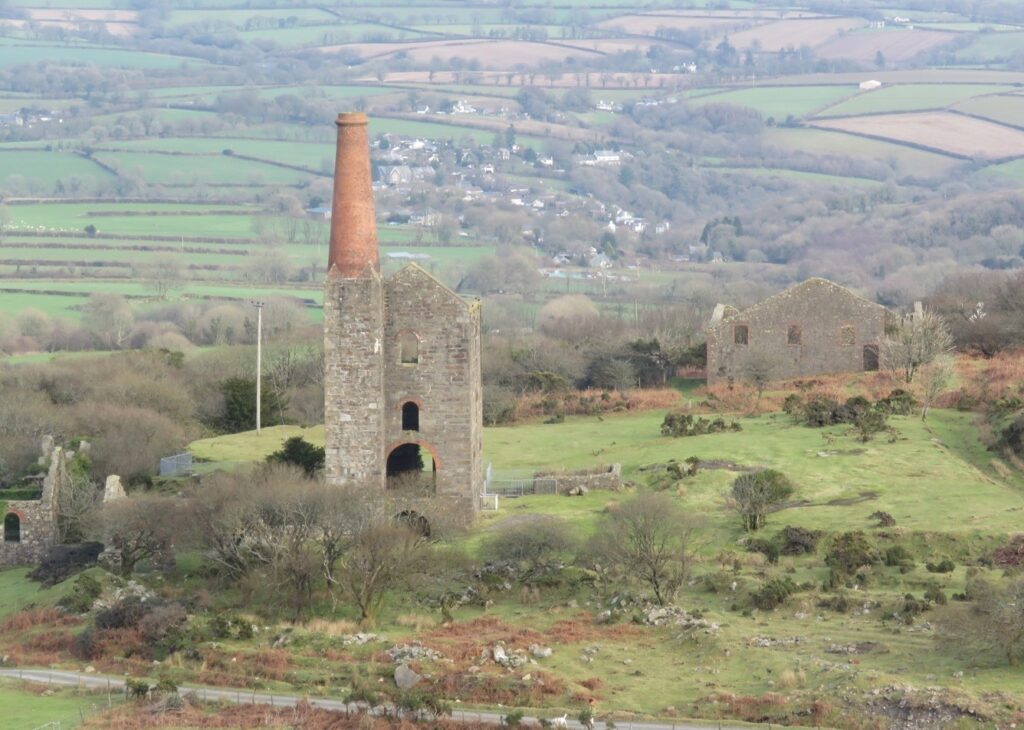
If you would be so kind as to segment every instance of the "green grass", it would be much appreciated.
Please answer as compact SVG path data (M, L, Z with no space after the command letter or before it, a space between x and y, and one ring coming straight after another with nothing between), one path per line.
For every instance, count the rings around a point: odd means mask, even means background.
M322 23L336 20L335 16L320 9L314 8L262 9L175 9L168 15L167 24L172 26L202 23L220 22L240 28L245 27L247 21L267 21L271 20L286 21L293 18L302 23Z
M817 110L835 103L857 92L856 87L846 86L775 86L732 90L689 98L689 104L697 106L719 103L731 104L753 108L766 117L771 117L779 121L785 120L788 116L803 117Z
M137 51L79 44L57 43L0 38L0 67L43 62L64 63L76 65L91 64L100 66L121 67L140 69L160 69L173 68L185 65L205 65L206 62L198 59Z
M40 584L27 579L28 568L0 569L0 619L4 618L23 609L34 607L49 607L54 606L65 595L70 592L73 586L73 581L66 581L51 588L42 588Z
M98 152L93 157L117 170L121 176L136 176L149 184L163 184L181 186L193 186L206 183L273 184L296 185L311 180L311 174L256 162L223 156L178 156L128 152Z
M1005 60L1020 52L1024 45L1024 32L1012 32L1008 33L992 33L980 34L971 44L955 52L956 57L959 62L989 62Z
M222 152L229 149L236 154L304 167L317 171L333 169L334 157L334 146L328 143L307 143L269 140L238 139L214 137L162 137L146 139L107 143L98 150L153 151L176 152L195 155L213 155L219 160L229 158Z
M44 695L32 690L39 685L30 685L20 688L15 680L0 680L0 705L3 709L3 725L6 730L34 730L38 728L73 728L79 725L83 716L106 706L106 695L78 694L72 689L58 689L50 690ZM120 697L115 693L115 702L120 702Z
M423 38L424 34L415 31L401 30L383 25L368 23L344 23L335 25L301 26L287 28L265 29L238 32L238 36L243 40L249 42L260 40L273 42L282 47L307 47L382 40L395 41Z
M819 116L824 117L944 108L956 103L976 97L1010 91L1014 87L998 85L972 85L903 84L884 87L873 91L861 93L849 100L826 109Z
M766 130L763 134L764 141L783 150L798 150L816 154L835 155L881 162L891 165L899 175L912 175L920 177L943 178L962 163L945 156L918 150L902 145L857 137L836 132L806 128L776 128Z
M997 165L986 167L980 174L984 176L990 176L999 180L1012 182L1020 185L1024 185L1024 160L1019 159Z
M659 429L665 411L568 419L564 423L485 428L484 457L496 470L573 469L620 462L627 478L635 476L640 466L695 456L780 469L796 481L799 498L814 504L786 511L785 522L816 529L864 518L875 509L891 512L901 526L914 530L1010 532L1019 529L1018 510L1024 506L1024 477L1005 482L991 473L990 456L981 445L968 414L937 410L926 426L916 417L893 417L890 422L902 433L902 440L890 444L883 437L864 445L842 435L834 447L825 446L822 430L793 425L782 415L742 419L743 432L677 439L662 437ZM191 444L192 453L205 460L234 463L262 460L289 437L300 433L314 443L323 444L323 427L305 430L292 427L266 428L261 436L249 433L218 437ZM721 470L704 472L688 490L687 504L722 521L723 530L732 517L721 506L732 473ZM830 501L849 499L866 492L877 492L877 499L853 506L829 505ZM830 457L818 456L828 448L848 452Z
M111 174L95 163L69 152L23 151L0 151L0 190L6 185L20 185L27 181L44 186L50 192L59 180L68 180L72 177L102 179L114 179Z
M952 108L963 112L984 117L1002 123L1024 127L1024 95L1014 94L1004 94L975 98L957 104Z
M733 174L761 178L767 177L814 184L822 184L844 186L870 187L881 185L881 181L865 178L831 175L813 172L775 168L751 168L723 166L711 169L717 169L723 174Z

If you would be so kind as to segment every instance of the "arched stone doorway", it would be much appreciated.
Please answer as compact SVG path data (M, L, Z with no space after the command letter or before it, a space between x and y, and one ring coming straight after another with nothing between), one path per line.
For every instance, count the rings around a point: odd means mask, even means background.
M21 541L21 520L18 514L11 512L6 515L4 519L3 529L4 535L4 542L10 542L17 543Z
M393 447L388 454L386 465L387 489L427 491L434 492L436 485L436 475L439 468L438 460L431 447L421 442L406 442Z

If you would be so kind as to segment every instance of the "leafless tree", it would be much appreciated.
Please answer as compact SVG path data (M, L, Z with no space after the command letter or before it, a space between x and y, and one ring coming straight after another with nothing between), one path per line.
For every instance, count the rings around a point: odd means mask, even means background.
M177 523L173 516L177 508L177 502L172 498L154 495L141 495L115 501L104 506L94 528L94 536L116 555L121 576L130 576L138 564L145 560L160 560L165 562L171 559Z
M954 649L964 651L976 657L978 649L1002 653L1010 666L1018 666L1024 656L1024 577L1017 576L1001 588L984 580L976 579L968 583L968 594L972 600L964 604L952 605L943 610L939 625L938 640Z
M951 355L943 354L938 356L930 363L919 369L918 380L921 391L921 398L922 408L921 415L922 421L926 421L930 410L940 395L948 389L955 376L955 360Z
M645 492L618 506L609 514L592 546L592 554L621 567L625 574L633 576L650 587L658 604L664 605L672 600L686 578L692 563L692 536L696 525L692 517L683 511L671 497L663 493Z
M920 367L931 362L938 356L952 350L954 342L945 322L940 316L928 310L902 319L884 341L882 348L882 359L888 369L901 373L906 383L911 383Z

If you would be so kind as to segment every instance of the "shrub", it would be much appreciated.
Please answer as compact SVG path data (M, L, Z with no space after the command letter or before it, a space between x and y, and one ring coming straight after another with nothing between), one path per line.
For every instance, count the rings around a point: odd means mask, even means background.
M870 519L878 520L878 527L891 527L896 525L896 520L890 513L882 511L876 511L870 515Z
M886 549L884 556L885 565L891 567L908 568L912 568L914 564L912 555L902 545L896 545Z
M887 426L885 414L881 411L873 409L856 414L852 422L853 430L857 439L863 443L867 443L874 438L874 435L885 430Z
M130 678L126 680L126 692L130 698L138 700L148 698L151 689L148 681L144 679L135 680Z
M484 556L493 561L510 561L518 567L520 580L530 582L551 574L563 564L567 554L575 548L577 543L571 526L562 520L552 517L537 517L529 521L507 525L487 541L484 547Z
M80 614L88 612L102 593L103 587L100 581L91 574L83 574L76 580L71 592L61 598L58 605L71 612Z
M821 608L826 608L834 611L838 613L846 613L850 611L853 606L846 593L841 592L833 596L824 598L818 602L817 606Z
M721 417L710 420L687 413L670 413L665 416L661 428L662 436L683 437L730 431L737 432L742 430L742 426L735 420L727 424Z
M925 566L928 572L935 573L952 573L955 569L955 563L947 558L936 564L929 562Z
M837 401L827 396L817 394L811 396L804 405L802 417L802 422L809 427L823 427L835 424L834 415L839 405Z
M104 546L97 542L90 542L80 544L51 546L37 567L30 572L27 577L37 581L48 587L58 584L75 574L95 564Z
M775 541L755 539L748 542L747 548L749 552L756 552L765 555L770 564L777 564L780 554L780 550L778 545Z
M924 594L925 599L938 605L946 605L948 601L944 592L937 583L930 583Z
M176 603L169 603L155 608L142 617L139 623L139 628L147 646L151 649L158 658L178 650L181 646L187 619L187 615L183 607Z
M1003 429L999 442L999 447L1006 449L1018 456L1024 457L1024 414L1019 416Z
M788 415L797 423L802 422L804 418L805 402L803 397L795 392L786 396L783 402L782 410Z
M220 389L224 401L222 414L217 425L226 433L236 433L254 429L256 422L256 383L254 378L242 377L232 377L221 382ZM287 399L264 380L261 392L261 425L265 427L282 424L287 405Z
M904 416L909 415L915 411L919 404L912 394L905 390L901 389L895 389L886 397L877 401L876 407L889 415L900 415Z
M128 596L108 607L99 611L96 615L94 622L97 629L135 628L150 609L138 596Z
M313 445L300 436L296 436L286 440L280 450L269 455L266 460L272 463L278 463L291 465L299 467L305 472L307 476L313 477L316 473L324 468L325 462L325 448Z
M772 610L783 604L797 589L796 585L789 577L783 577L770 580L762 584L758 590L751 595L751 600L756 607L763 610Z
M862 568L880 562L880 556L865 534L861 531L851 531L839 535L834 538L826 555L825 562L831 569L830 582L833 587L846 582Z
M525 713L521 710L513 710L501 718L501 724L507 727L513 728L517 727L522 723Z
M767 514L775 509L793 494L794 487L785 475L776 470L766 469L759 471L743 474L733 481L731 492L731 504L741 517L745 531L754 531L764 526Z
M823 532L799 527L787 526L779 533L778 539L781 543L780 548L781 553L785 555L797 555L814 553L821 538L824 534Z

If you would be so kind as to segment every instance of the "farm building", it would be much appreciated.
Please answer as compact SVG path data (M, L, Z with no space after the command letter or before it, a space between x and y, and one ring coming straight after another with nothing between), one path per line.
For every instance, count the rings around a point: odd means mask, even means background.
M741 380L751 377L755 371L772 380L823 374L877 370L879 366L879 347L884 336L887 312L884 307L860 297L844 287L820 278L812 278L771 297L743 311L723 305L717 306L707 329L707 379L709 385L728 380Z
M882 82L877 80L867 80L859 83L859 89L863 91L868 91L877 89L882 86Z

